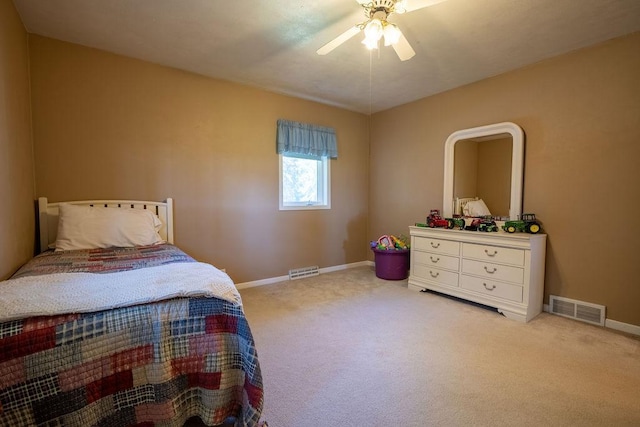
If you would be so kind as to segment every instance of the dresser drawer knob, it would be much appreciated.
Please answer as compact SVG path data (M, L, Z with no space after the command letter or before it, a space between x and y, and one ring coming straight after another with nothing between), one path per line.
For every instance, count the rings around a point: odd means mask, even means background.
M490 270L487 266L484 266L484 269L487 273L492 274L496 272L497 270L498 269L494 267L494 268Z
M431 248L438 248L440 245L440 243L429 242L431 243L429 244L433 247Z
M434 260L433 256L430 256L431 261L434 263L435 263L439 262L440 258L436 257Z
M434 272L430 270L429 272L431 276L431 277L436 278L439 276L439 272L434 273Z
M488 249L485 249L484 252L490 257L495 257L493 256L497 255L497 250L494 250L493 253L490 253Z
M486 290L491 291L495 289L496 287L496 285L494 284L492 284L492 287L490 287L485 283L483 283L484 286Z

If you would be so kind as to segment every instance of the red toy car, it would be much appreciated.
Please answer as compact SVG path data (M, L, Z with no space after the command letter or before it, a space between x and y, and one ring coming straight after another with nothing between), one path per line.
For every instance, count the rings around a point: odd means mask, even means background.
M426 222L428 226L432 228L439 227L448 227L448 221L440 216L440 214L439 210L435 209L430 211L430 213L427 217Z

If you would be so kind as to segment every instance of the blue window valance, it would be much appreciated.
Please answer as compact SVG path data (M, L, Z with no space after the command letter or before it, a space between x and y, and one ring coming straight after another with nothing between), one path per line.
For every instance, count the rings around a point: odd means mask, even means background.
M277 150L278 154L284 154L288 153L305 155L324 156L331 158L337 158L337 145L335 131L333 128L325 127L279 119L277 122Z

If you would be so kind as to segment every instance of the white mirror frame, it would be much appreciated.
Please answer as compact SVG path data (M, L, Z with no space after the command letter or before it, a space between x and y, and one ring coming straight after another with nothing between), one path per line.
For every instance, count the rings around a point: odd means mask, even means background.
M524 166L524 131L517 125L510 122L505 122L456 131L449 136L445 143L444 168L443 207L443 217L448 218L452 217L453 213L454 195L454 151L455 145L458 141L476 138L487 137L493 135L510 134L513 142L511 176L511 189L509 215L510 219L518 219L522 212L523 164Z

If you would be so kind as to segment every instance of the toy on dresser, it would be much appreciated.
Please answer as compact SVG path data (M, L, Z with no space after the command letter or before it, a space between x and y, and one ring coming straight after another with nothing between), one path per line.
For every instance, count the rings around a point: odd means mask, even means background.
M455 215L451 218L443 218L438 209L432 209L426 219L426 223L416 223L415 226L434 228L443 228L452 229L457 228L461 230L488 232L497 232L501 229L509 233L515 233L516 231L536 234L541 231L541 227L540 222L533 213L523 214L519 220L507 220L501 227L497 225L495 219L501 220L500 216L495 218L491 216L474 217Z
M466 218L458 216L454 216L453 218L442 218L438 209L432 209L427 217L425 226L432 228L441 227L450 229L457 228L461 230L478 231L490 232L493 231L498 231L498 227L491 217L480 217Z
M483 217L481 218L473 218L469 224L465 226L465 230L471 231L492 232L498 232L498 227L495 221L490 217Z
M537 234L541 229L540 222L536 218L535 214L531 213L526 213L528 214L523 214L519 220L514 220L506 221L502 228L509 233L513 233L517 231L530 233L531 234Z
M448 221L440 216L440 211L436 209L432 209L427 217L426 222L426 223L430 228L441 227L448 227Z

